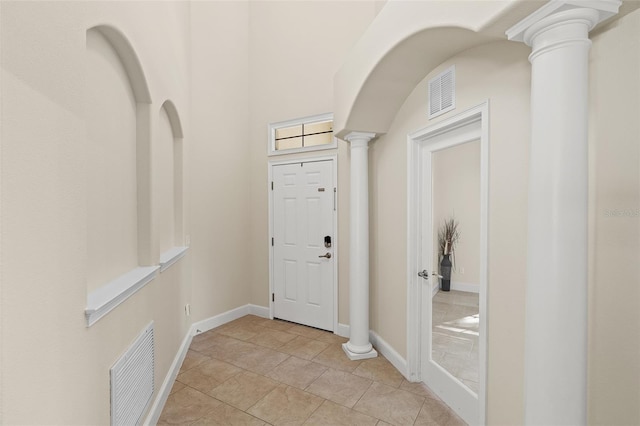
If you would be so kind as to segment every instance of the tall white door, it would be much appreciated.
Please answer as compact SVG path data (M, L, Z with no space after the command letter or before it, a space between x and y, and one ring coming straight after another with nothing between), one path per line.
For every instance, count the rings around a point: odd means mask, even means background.
M306 162L273 166L272 206L273 236L273 300L274 317L310 326L333 331L334 305L334 274L336 263L334 253L335 205L334 164L332 160L325 161Z
M486 322L488 177L488 140L486 136L486 106L482 105L413 134L411 170L412 178L412 227L409 234L412 251L416 258L415 290L409 292L421 300L416 311L421 317L417 340L421 341L420 356L420 376L427 385L469 425L483 424L485 420ZM444 219L456 218L460 234L457 249L460 270L455 273L463 274L462 267L467 266L467 276L471 278L466 288L477 281L477 295L461 291L438 291L439 233Z
M472 306L468 307L463 303L470 303L462 291L438 292L438 229L445 218L453 217L451 205L463 205L474 204L467 202L455 202L449 198L459 196L472 198L479 197L479 174L474 176L477 186L460 191L459 185L446 185L452 173L445 169L444 174L449 175L437 181L433 178L442 177L444 158L460 162L460 157L468 160L467 151L479 152L479 140L458 145L453 138L448 146L441 145L437 150L427 144L423 149L422 163L424 172L422 186L422 223L423 235L421 246L423 271L421 276L423 280L423 311L427 314L423 326L423 340L426 344L422 354L422 379L437 395L470 425L479 424L479 406L478 389L470 387L465 378L478 382L479 370L479 308ZM458 194L443 194L443 190L437 186L441 185L458 190ZM472 235L465 233L460 237L469 240L474 240ZM463 180L463 185L468 181L457 175L456 180ZM437 214L442 217L436 221Z

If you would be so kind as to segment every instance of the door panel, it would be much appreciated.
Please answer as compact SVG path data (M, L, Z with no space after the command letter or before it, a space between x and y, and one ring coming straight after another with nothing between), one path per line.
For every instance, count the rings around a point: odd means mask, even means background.
M334 278L335 258L333 254L334 247L326 248L324 244L325 235L333 238L334 226L334 184L333 160L290 164L273 166L273 259L274 317L328 330L333 330L334 305ZM328 252L332 257L324 257Z
M454 289L441 291L432 285L438 283L439 263L441 257L438 253L438 235L444 219L455 218L461 231L461 241L457 247L458 252L465 254L458 257L458 263L467 261L470 249L478 256L484 248L478 243L479 238L473 238L481 229L470 225L483 215L478 204L473 209L469 208L470 199L480 199L481 175L480 168L480 140L472 137L479 132L480 122L469 124L465 139L457 139L446 133L440 136L438 145L427 140L421 148L421 163L422 175L419 218L422 236L419 248L421 269L427 270L427 277L423 277L422 310L425 314L422 325L423 343L421 365L422 379L442 400L452 408L469 424L477 424L480 417L480 404L477 385L472 389L470 384L478 382L480 365L478 356L481 337L477 326L481 315L485 315L484 311L471 315L466 311L475 309L460 302L465 293ZM436 173L452 160L462 169L469 172L468 176L459 171L451 178L453 167L445 169L445 173ZM462 252L464 242L471 245L468 251ZM446 312L441 310L444 304L447 308Z

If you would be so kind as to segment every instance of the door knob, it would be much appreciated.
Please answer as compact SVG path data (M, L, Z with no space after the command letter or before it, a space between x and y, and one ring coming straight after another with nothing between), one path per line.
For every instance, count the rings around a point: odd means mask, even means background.
M321 258L325 258L330 259L332 257L331 253L327 253L324 255L317 256Z
M422 278L427 279L429 278L429 274L427 270L422 270L424 271L418 272L418 276Z

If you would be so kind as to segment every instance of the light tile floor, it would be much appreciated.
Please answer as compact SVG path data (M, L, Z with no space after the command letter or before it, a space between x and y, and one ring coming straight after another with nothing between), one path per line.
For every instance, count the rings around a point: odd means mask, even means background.
M478 393L478 371L479 297L477 293L465 292L452 290L448 292L439 291L433 298L433 313L432 332L433 336L432 359L438 363L472 390Z
M359 361L349 361L340 345L347 340L331 333L279 320L271 320L249 315L205 333L195 336L160 418L158 425L182 424L210 425L465 425L463 421L423 385L409 382L383 357Z

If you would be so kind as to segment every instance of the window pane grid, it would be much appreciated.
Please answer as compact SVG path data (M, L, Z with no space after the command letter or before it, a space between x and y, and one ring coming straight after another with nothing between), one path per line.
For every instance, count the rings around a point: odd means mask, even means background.
M304 123L300 125L280 128L275 130L275 150L282 150L300 148L328 144L332 143L333 135L332 120L319 122L309 123Z

